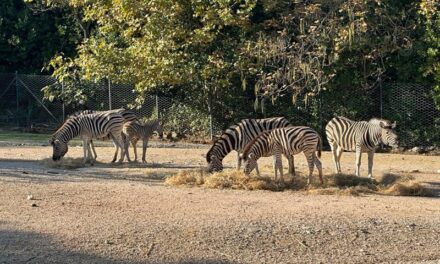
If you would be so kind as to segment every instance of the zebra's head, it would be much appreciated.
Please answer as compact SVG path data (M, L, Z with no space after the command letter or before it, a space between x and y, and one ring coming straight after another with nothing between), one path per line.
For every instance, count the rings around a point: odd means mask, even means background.
M158 120L158 122L156 126L155 130L157 133L159 137L159 138L163 138L163 122L160 120Z
M207 168L209 173L218 172L222 171L223 169L222 161L215 155L210 155L210 157L207 157L208 165L208 167Z
M51 138L50 143L53 147L53 153L52 158L54 161L58 161L59 160L67 153L68 149L68 144L57 139L52 139Z
M394 148L397 148L399 144L398 137L394 130L396 126L396 122L391 123L390 121L385 120L379 122L379 126L382 128L381 131L381 139L383 143Z
M248 175L254 170L257 165L257 161L256 156L254 153L249 153L247 156L241 155L241 157L244 162L244 172L247 176Z

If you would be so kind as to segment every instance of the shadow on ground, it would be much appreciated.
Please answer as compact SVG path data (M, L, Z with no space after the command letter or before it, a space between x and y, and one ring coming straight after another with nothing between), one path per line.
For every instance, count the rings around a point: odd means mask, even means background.
M56 167L52 167L41 161L6 159L8 160L0 160L0 177L18 180L44 182L71 182L97 180L121 180L143 182L151 184L161 184L165 178L181 169L192 169L200 167L183 164L159 163L131 163L115 164L98 162L93 166L88 165L79 167L67 168L62 166Z
M27 232L14 230L0 229L0 259L0 263L82 263L104 263L108 264L125 263L164 263L175 264L179 263L212 264L216 263L229 264L235 263L226 260L198 259L183 259L179 261L171 262L160 260L148 259L148 256L141 262L128 259L115 259L110 257L98 255L82 251L80 252L71 250L63 247L55 242L50 236L32 232Z

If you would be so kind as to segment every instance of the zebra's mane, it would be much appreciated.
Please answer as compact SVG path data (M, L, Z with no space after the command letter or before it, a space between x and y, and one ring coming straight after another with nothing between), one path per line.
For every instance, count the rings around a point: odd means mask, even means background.
M371 124L380 126L381 121L384 125L384 127L390 127L391 129L392 124L393 123L389 120L378 118L373 118L368 121Z

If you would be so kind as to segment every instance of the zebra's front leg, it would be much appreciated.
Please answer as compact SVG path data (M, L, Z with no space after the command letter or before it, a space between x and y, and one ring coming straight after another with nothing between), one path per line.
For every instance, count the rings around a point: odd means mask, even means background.
M372 175L373 159L374 155L374 151L369 151L368 154L368 176L370 179L374 179L373 175Z
M331 146L332 156L334 163L335 169L335 173L340 173L338 165L338 147L332 144L329 146Z
M89 143L87 144L88 158L92 167L94 164L94 160L95 162L94 157L92 153L91 144L92 143ZM92 142L91 140L90 142Z
M125 155L127 158L128 162L131 162L131 160L129 156L129 143L130 143L127 137L125 137L124 140L124 147Z
M114 156L111 162L112 163L114 163L116 161L119 149L116 143L114 142L113 142L115 149L115 151Z
M84 138L83 143L83 165L85 165L87 161L88 155L88 140L85 140Z
M279 169L280 173L280 181L283 185L284 183L283 172L283 168L281 155L278 155L277 160L277 165Z
M257 162L255 168L257 175L257 177L260 177L260 172L259 171L258 164Z
M360 173L361 157L362 153L360 148L358 146L356 149L356 173L355 171L356 176L360 177Z
M90 145L93 152L93 156L92 156L94 159L95 161L97 159L97 155L93 141L92 139L90 142Z
M242 160L240 156L240 152L238 150L237 153L237 170L240 170L241 166L241 164Z
M277 181L278 170L277 165L277 159L276 155L273 155L273 167L275 174L275 181Z
M139 141L135 138L134 137L131 141L131 142L134 152L135 157L134 161L137 162L137 157L138 159L137 152L137 147L136 149L137 141Z
M142 161L143 163L147 163L146 160L146 152L148 143L148 139L144 139L146 140L143 140L143 146Z

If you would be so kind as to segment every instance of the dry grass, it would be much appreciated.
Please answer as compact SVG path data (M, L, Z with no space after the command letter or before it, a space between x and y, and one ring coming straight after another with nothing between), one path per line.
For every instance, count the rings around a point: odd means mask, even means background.
M72 158L67 157L63 158L59 161L54 161L50 158L47 158L40 161L41 164L47 167L57 169L75 169L79 168L84 167L83 160L83 158Z
M337 174L325 176L324 179L325 184L321 185L315 182L308 186L306 177L302 176L296 176L294 181L289 177L285 177L285 183L281 184L268 177L262 177L246 176L242 171L231 170L210 174L202 169L181 171L175 175L167 178L165 182L167 185L178 186L195 186L216 189L266 190L276 191L291 190L299 190L311 195L345 195L356 196L364 194L378 194L398 196L434 196L433 192L428 189L422 184L414 180L414 177L410 175L404 175L384 174L376 180L344 174Z

